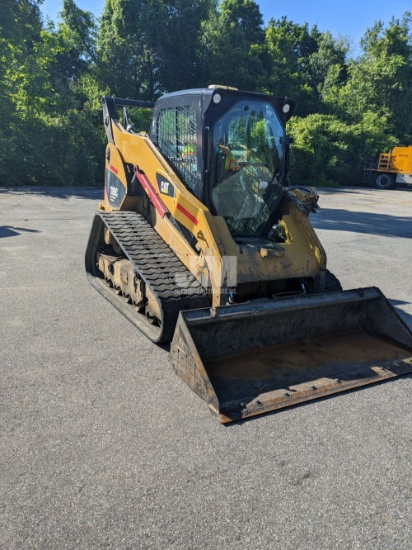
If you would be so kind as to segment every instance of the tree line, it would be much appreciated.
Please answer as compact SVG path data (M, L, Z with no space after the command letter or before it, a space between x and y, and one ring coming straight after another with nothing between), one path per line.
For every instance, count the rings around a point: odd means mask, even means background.
M305 24L297 24L284 17L264 25L258 4L252 0L107 0L101 17L97 19L89 12L80 9L73 0L64 0L58 25L42 19L41 0L3 0L0 27L0 184L92 185L102 182L105 140L101 111L101 97L106 94L153 101L166 92L218 83L246 90L292 97L298 104L286 131L293 137L291 163L293 184L346 184L360 179L365 155L412 143L412 18L409 12L387 24L379 21L365 31L356 56L352 55L349 41ZM136 128L145 130L150 116L144 112L137 116Z

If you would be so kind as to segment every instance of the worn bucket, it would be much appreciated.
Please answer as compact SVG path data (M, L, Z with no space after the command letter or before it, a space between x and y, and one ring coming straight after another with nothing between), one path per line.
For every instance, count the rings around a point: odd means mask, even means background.
M314 295L303 295L276 300L258 300L250 303L207 309L184 311L180 313L171 347L171 362L176 373L199 395L205 400L221 422L228 422L282 408L412 372L412 333L378 288L331 292Z

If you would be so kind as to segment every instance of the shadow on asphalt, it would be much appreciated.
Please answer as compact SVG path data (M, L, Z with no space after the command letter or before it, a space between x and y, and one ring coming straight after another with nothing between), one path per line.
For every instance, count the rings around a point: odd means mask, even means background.
M22 233L40 233L40 231L38 230L24 228L11 226L0 226L0 238L13 237L18 235Z
M310 217L314 229L319 229L354 232L364 234L374 234L382 236L399 237L407 238L412 236L412 217L399 217L387 215L362 212L356 212L338 209L322 209L321 207L317 216Z
M23 186L19 187L4 187L0 188L0 194L17 195L38 195L54 197L63 199L76 198L90 199L94 200L103 199L103 186L95 187L72 187L68 186L64 187L42 186Z

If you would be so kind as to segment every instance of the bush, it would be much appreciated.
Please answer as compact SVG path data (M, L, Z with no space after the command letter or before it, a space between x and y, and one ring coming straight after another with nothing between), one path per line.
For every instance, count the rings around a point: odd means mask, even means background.
M371 112L365 112L362 121L356 124L348 124L331 115L319 114L311 114L304 118L294 118L289 121L288 126L289 134L295 139L291 149L291 180L293 184L324 186L331 186L351 184L360 182L362 178L364 159L375 152L387 150L396 144L396 138L385 131L385 120L379 119Z

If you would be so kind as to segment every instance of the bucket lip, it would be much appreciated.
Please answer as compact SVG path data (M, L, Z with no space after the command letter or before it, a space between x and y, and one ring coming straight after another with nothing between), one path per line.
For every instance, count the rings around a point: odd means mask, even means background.
M277 299L271 299L267 298L254 300L245 303L220 306L213 308L206 308L180 311L179 316L183 318L188 325L194 325L207 319L213 320L215 322L224 322L239 319L246 315L251 316L260 316L269 315L275 312L310 309L315 306L320 307L327 307L348 304L355 302L363 302L382 299L392 308L379 288L375 287L365 287L356 289L333 291L315 294L305 294Z
M220 408L218 413L211 407L212 412L218 415L220 423L227 423L240 420L244 420L252 417L310 401L324 398L353 389L361 389L366 386L388 380L412 372L412 356L399 360L390 360L355 369L350 380L325 378L315 381L316 385L310 389L304 389L312 383L302 384L302 389L292 392L290 388L278 389L268 392L265 396L259 395L247 402L247 398L238 399L220 403Z

